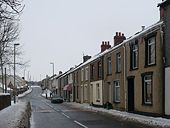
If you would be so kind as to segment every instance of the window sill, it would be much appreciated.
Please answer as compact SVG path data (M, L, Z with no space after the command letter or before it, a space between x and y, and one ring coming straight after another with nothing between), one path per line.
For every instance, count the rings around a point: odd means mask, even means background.
M156 62L155 64L152 64L148 65L148 64L144 66L144 68L153 67L151 66L156 66Z
M117 74L121 73L121 71L117 72L119 71L114 72Z
M96 102L100 102L100 100L96 100Z
M128 71L134 71L140 69L138 67L136 68L132 68Z
M143 106L153 106L153 104L151 103L142 103Z
M113 74L107 74L107 76L111 76Z
M114 101L114 103L119 104L121 102L119 101Z

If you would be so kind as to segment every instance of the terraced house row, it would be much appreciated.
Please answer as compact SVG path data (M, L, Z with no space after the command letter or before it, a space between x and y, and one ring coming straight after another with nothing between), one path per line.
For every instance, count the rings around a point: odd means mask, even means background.
M126 39L126 37L120 32L116 32L116 33L113 39L113 46L107 41L102 41L101 46L101 52L92 57L88 56L83 57L84 62L64 73L60 73L57 75L51 77L51 82L48 86L48 88L54 91L58 95L63 96L66 100L71 101L82 103L88 103L95 106L99 106L103 107L107 103L111 103L113 109L132 112L142 113L146 114L163 115L170 115L170 47L170 9L169 0L168 0L158 4L160 11L160 21L146 28L143 27L142 30L131 37ZM46 82L47 78L43 80Z

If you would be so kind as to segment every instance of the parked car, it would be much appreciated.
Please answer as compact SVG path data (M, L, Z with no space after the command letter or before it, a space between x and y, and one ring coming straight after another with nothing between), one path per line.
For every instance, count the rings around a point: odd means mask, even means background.
M61 96L53 95L51 98L51 103L63 103L64 100L63 99Z

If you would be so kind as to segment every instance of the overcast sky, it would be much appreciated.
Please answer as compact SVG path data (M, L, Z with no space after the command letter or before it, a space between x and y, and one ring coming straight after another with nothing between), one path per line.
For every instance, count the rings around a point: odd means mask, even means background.
M25 8L21 17L21 27L20 25L21 33L19 43L23 44L24 56L25 60L30 60L30 67L26 68L25 76L27 80L28 72L31 76L32 80L39 80L43 78L47 75L52 75L52 65L49 63L52 62L55 64L55 73L57 73L61 70L62 72L67 71L71 67L77 65L82 62L83 55L89 55L93 56L99 52L100 52L100 45L103 40L110 41L113 46L113 38L116 32L123 32L127 38L132 35L141 30L141 26L149 26L159 21L159 8L157 8L157 4L161 2L161 0L25 0ZM19 75L23 75L25 71L21 71Z

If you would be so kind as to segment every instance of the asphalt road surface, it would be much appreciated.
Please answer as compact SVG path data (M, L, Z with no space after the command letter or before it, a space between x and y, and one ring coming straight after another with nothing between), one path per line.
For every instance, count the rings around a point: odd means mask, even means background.
M114 119L111 115L94 112L88 110L84 110L76 108L70 107L67 103L57 104L53 104L48 100L41 96L41 88L37 87L33 87L33 91L25 97L20 100L26 100L30 101L32 109L32 115L30 120L31 122L31 128L143 128L143 126L139 126L136 124L129 123L120 121L118 119Z

